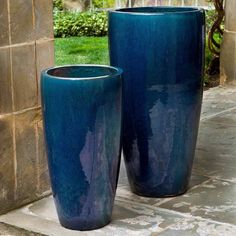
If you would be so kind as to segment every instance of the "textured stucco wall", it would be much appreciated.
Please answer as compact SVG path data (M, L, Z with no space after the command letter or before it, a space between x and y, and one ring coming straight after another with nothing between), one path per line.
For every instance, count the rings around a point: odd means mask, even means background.
M225 28L222 45L221 48L221 63L220 67L221 71L221 83L229 82L234 83L236 82L236 0L226 0L225 5Z
M41 69L54 65L53 27L52 6L52 0L1 0L0 7L0 110L0 214L9 210L37 199L45 195L49 189L48 175L43 141L42 128L42 122L40 109L39 78Z

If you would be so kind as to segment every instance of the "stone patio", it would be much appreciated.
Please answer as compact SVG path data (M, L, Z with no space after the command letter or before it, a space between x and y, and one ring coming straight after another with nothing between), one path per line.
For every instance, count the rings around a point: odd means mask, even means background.
M52 197L51 196L4 215L0 216L0 235L39 235L62 236L87 235L106 236L124 235L177 236L232 236L236 235L236 87L229 87L219 87L210 89L204 92L204 99L197 147L191 182L187 193L181 196L172 198L147 198L136 196L130 192L123 163L122 163L118 189L113 213L112 222L107 226L98 230L85 232L71 231L63 228L59 225Z

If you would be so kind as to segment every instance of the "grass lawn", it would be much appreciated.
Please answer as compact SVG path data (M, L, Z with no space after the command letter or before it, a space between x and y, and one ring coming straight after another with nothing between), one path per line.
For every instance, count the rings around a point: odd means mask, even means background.
M108 49L108 37L72 37L68 38L55 38L55 53L56 65L77 64L102 64L107 65L109 64ZM206 52L205 56L206 62L206 68L207 68L212 58L212 56L206 44ZM215 38L219 41L221 39ZM204 79L207 80L207 77Z
M108 42L107 37L73 37L69 38L55 38L55 53L56 65L75 64L105 64L105 65L109 64L108 51Z

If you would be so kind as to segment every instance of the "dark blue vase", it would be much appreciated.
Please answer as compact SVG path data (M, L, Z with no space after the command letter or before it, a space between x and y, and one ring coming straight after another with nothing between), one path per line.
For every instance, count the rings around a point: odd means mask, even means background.
M120 158L121 113L122 91L122 87L121 70L113 67L90 65L76 65L74 66L68 66L51 68L42 72L41 79L42 105L48 161L52 190L60 222L66 228L77 230L89 230L101 227L109 223L111 217L118 177Z
M133 192L139 195L151 197L162 197L179 195L186 192L191 172L198 130L203 88L204 52L205 30L205 15L203 10L196 8L170 7L146 7L142 8L133 8L121 9L109 12L109 31L110 61L112 66L120 66L124 72L124 117L122 142L126 167L129 181Z

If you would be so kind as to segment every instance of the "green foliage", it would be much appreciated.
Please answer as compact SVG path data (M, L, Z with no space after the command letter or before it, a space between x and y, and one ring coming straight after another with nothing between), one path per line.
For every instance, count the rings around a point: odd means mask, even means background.
M211 28L216 20L217 18L217 12L214 10L206 10L206 35L207 33L206 42L205 59L205 66L208 70L211 63L214 58L214 57L213 53L209 50L208 45L208 33L210 32ZM214 36L214 40L218 43L221 44L222 40L222 36L219 32L215 32L213 38ZM224 20L221 24L221 27L223 30L224 26Z
M215 22L217 18L217 12L214 10L206 10L206 32L208 33L213 25L214 21ZM221 27L223 30L224 26L224 20L221 24Z
M94 7L97 8L110 8L114 6L115 2L115 0L93 0L92 2Z
M213 56L208 47L207 40L206 40L205 55L205 69L207 69L208 68L210 63L213 58Z
M64 5L63 0L53 0L53 9L58 11L62 11L64 9Z
M68 12L60 12L56 11L54 14L54 25L55 37L81 36L102 36L107 35L107 16L105 12L84 12L82 13L66 11ZM217 17L215 10L206 10L206 32L208 33L213 24ZM60 11L63 10L63 0L54 0L54 8ZM102 0L93 0L93 3L96 8L100 8L104 6L102 6ZM113 3L114 0L107 0L105 7L110 7ZM222 26L223 28L223 23Z
M217 18L217 14L215 10L207 10L205 11L206 15L206 32L208 33L210 30L213 24Z
M76 12L69 12L71 11L63 12L58 12L58 11L54 13L54 33L55 37L81 36L103 36L107 35L108 27L107 16L106 12L81 12L83 13Z

